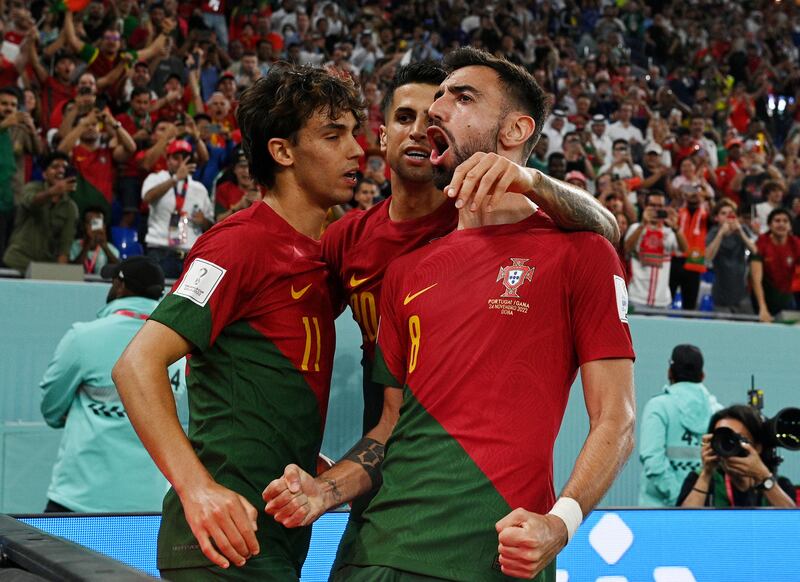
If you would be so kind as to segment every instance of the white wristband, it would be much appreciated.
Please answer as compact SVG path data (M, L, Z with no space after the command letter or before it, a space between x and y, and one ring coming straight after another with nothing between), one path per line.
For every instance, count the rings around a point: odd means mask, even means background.
M570 541L583 520L582 509L576 500L568 497L560 497L556 502L548 514L554 515L560 518L566 525L568 533L568 542Z

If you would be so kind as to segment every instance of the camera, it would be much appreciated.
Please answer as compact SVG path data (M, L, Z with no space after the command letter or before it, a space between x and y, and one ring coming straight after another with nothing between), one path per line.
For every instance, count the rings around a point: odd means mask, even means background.
M100 231L104 230L104 222L102 218L98 217L91 219L90 223L90 227L92 231Z
M655 214L657 219L666 219L668 216L668 211L665 209L658 209Z
M748 453L741 444L749 441L731 429L726 427L721 427L714 430L712 434L711 446L715 453L723 458L738 457L746 457Z

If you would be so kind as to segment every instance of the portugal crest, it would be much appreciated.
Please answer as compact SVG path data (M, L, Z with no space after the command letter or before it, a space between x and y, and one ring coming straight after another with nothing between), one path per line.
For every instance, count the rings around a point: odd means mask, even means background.
M501 267L496 281L501 281L506 290L500 297L511 297L515 298L519 297L517 290L523 285L525 281L531 281L535 268L524 264L531 259L511 258L512 265Z

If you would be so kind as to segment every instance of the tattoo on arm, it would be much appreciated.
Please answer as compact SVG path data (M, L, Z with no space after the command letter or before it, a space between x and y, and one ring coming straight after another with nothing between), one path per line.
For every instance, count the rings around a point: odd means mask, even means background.
M620 234L616 220L612 214L605 208L589 193L579 188L540 173L540 177L535 190L531 197L534 202L540 205L555 222L559 226L568 230L587 230L599 234L614 244L618 242Z
M342 504L342 499L343 497L341 491L339 490L335 479L324 479L325 483L330 487L329 493L334 502L334 506L338 506Z
M368 437L363 437L342 459L351 461L361 466L367 473L372 483L373 488L377 488L382 483L381 466L384 458L385 450L384 444Z

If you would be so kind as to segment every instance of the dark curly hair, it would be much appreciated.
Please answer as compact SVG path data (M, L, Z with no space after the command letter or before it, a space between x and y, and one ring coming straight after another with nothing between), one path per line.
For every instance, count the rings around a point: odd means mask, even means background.
M278 168L267 147L268 140L275 138L283 138L295 143L299 132L313 115L319 112L335 120L349 112L353 114L360 125L364 122L364 103L356 86L352 81L333 76L321 69L308 66L297 66L286 63L279 63L271 68L268 74L257 81L243 93L237 112L237 120L242 136L242 146L248 159L251 173L259 183L267 187L274 186Z
M523 112L533 118L535 122L535 128L533 133L527 141L523 150L524 159L526 160L537 143L550 109L550 104L547 95L531 74L521 67L487 52L473 47L462 47L453 51L446 56L443 63L446 71L450 74L459 69L471 66L482 66L490 68L496 72L501 82L501 87L509 105L509 111L515 109Z

